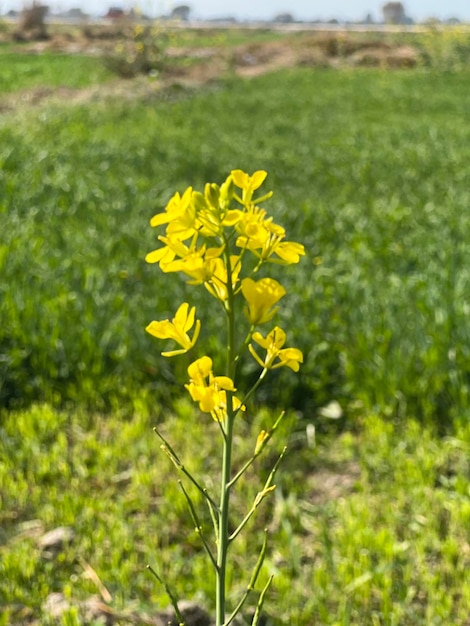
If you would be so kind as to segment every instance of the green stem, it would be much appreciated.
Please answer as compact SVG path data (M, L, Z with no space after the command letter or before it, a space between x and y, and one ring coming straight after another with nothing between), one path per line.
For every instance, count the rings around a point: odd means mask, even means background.
M228 486L232 487L236 483L252 464L263 451L267 444L278 427L285 414L285 411L282 411L271 428L267 431L263 440L261 444L250 459L248 460L231 480Z
M223 430L223 449L219 514L219 525L216 576L216 626L221 626L225 623L226 603L226 582L227 556L229 544L229 519L230 503L233 430L236 413L233 409L232 393L227 390L227 415L225 423L221 425ZM232 273L230 261L230 248L227 240L224 252L227 273L227 301L225 309L227 316L227 350L226 375L233 379L235 371L235 360L234 356L235 344L235 325L234 296L232 282Z
M257 626L258 624L266 595L267 592L271 584L273 579L273 575L271 575L261 593L258 601L254 617L253 616L252 626Z
M226 436L224 440L223 451L221 486L218 545L216 576L217 580L216 603L216 626L222 626L225 621L226 581L227 557L229 542L229 524L230 490L231 460L233 433L233 426L234 420L233 411L227 410L226 432ZM231 401L231 394L228 400Z
M196 510L192 501L181 480L178 481L180 488L181 488L186 499L191 516L195 525L195 530L200 538L204 548L208 554L209 558L215 569L217 569L216 561L212 552L206 540L202 530L202 525Z
M245 404L249 398L253 395L260 385L264 379L269 369L265 368L264 368L261 373L258 379L255 383L245 395L242 400L242 404Z
M178 601L176 595L170 587L162 577L149 565L147 565L147 568L151 573L164 588L166 592L170 599L172 605L175 611L178 621L179 626L185 626L185 622L183 617L179 609L178 605Z
M285 446L269 475L262 490L256 496L251 508L237 528L229 537L229 542L233 541L243 529L254 514L256 510L266 496L275 488L272 484L274 477L287 449Z
M194 485L200 492L208 503L217 511L218 511L217 505L210 495L205 487L203 487L185 467L172 447L155 426L154 431L163 443L160 447L174 464Z
M248 585L244 593L231 615L226 622L224 626L229 626L238 614L242 608L251 592L255 586L264 561L265 556L267 547L267 529L265 529L265 534L263 544L259 555L258 560L253 571L252 576Z

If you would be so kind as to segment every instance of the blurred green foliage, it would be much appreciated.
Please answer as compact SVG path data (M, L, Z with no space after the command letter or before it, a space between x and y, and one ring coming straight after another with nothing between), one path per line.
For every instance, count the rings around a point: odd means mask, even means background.
M288 239L304 242L309 255L296 267L281 271L289 294L280 322L288 331L289 343L302 349L307 359L299 377L281 371L261 389L260 403L294 408L288 419L289 452L274 497L253 523L269 527L272 550L264 567L276 580L267 604L269 625L464 624L470 612L469 559L470 434L468 420L454 420L454 432L443 432L452 419L469 416L468 252L470 237L468 210L469 98L465 72L313 71L304 67L243 82L232 78L198 92L176 87L144 101L120 100L21 108L0 119L0 403L10 409L0 413L0 626L37 619L49 623L42 608L49 593L60 591L73 603L98 592L95 583L83 573L88 563L111 594L113 611L153 609L169 601L144 568L154 562L181 594L210 606L212 586L196 534L192 532L186 505L174 480L174 470L150 432L155 420L191 467L211 477L215 452L208 422L196 414L188 399L173 398L186 378L186 357L166 362L144 327L152 319L167 318L188 295L197 307L214 307L210 297L190 292L176 275L171 284L143 260L157 239L147 220L163 208L174 191L222 180L232 168L268 169L274 218L287 227ZM371 415L343 433L340 419L333 440L323 433L314 449L312 422L325 433L331 421L317 416L332 399L340 402L345 416ZM249 412L236 443L236 456L251 451L259 431L273 421L268 408ZM50 556L39 545L41 534L62 525L73 527L74 539ZM235 494L235 515L259 488L256 472L268 472L276 452L249 475L247 494ZM230 575L243 586L248 546L240 541ZM75 605L61 620L70 626L85 623ZM6 91L33 86L19 75ZM205 336L220 323L215 314ZM221 348L212 341L213 358Z
M260 391L264 402L297 408L310 419L318 408L335 398L347 413L376 408L387 413L439 419L442 424L455 415L467 415L470 365L468 324L470 271L466 263L470 238L469 195L466 173L470 130L467 114L470 96L461 75L416 72L350 71L315 71L301 69L284 71L245 82L233 78L199 92L173 89L146 101L103 101L85 105L47 106L5 115L0 126L0 210L2 214L0 334L1 403L8 406L45 399L56 404L79 401L103 408L131 402L136 389L142 387L157 403L173 392L172 381L186 379L184 358L164 364L155 341L143 331L149 320L166 318L188 295L195 306L214 306L209 296L188 293L183 280L163 281L158 269L144 264L145 253L155 247L156 233L148 225L149 218L163 208L174 191L220 181L236 166L248 171L264 168L270 173L266 186L276 191L269 210L287 227L287 238L305 243L308 254L297 267L282 274L290 295L280 323L288 329L289 343L303 349L306 359L299 378L282 372ZM219 323L215 315L205 330L207 334ZM218 345L210 347L216 359Z
M290 414L282 432L249 474L242 493L234 490L233 525L245 514L245 501L256 494L287 436L290 440L289 451L278 474L276 490L232 548L233 603L244 590L255 531L268 527L270 546L261 579L275 574L266 607L269 626L396 624L418 626L466 623L470 609L469 569L470 565L470 423L459 424L451 437L436 437L436 429L411 419L397 424L372 416L356 424L356 430L319 438L316 448L297 430L295 415ZM119 621L123 626L137 621L123 615L144 610L151 615L169 603L165 593L144 568L148 562L159 570L182 597L194 599L213 611L213 582L182 492L177 485L174 466L162 451L150 428L157 423L191 470L211 489L218 455L217 426L209 416L197 415L189 399L178 400L172 410L148 409L148 398L136 396L134 416L117 412L111 417L78 410L56 411L47 406L0 413L0 625L5 626L36 620L43 624L52 623L43 606L50 592L63 593L73 607L62 616L61 624L90 624L76 604L100 592L95 581L85 574L87 564L111 595L110 608L124 616ZM259 430L272 422L274 416L265 410L247 416L238 426L234 464L252 452ZM53 551L41 548L42 534L62 525L74 530L72 539ZM196 491L195 497L204 528L209 532L211 520Z
M10 45L8 50L2 50L0 56L0 94L11 93L24 89L38 88L47 89L56 87L79 88L100 84L113 78L113 74L108 70L93 57L82 55L60 54L56 52L39 54L29 54L12 50Z
M169 34L166 30L156 26L133 25L128 28L126 33L114 47L112 51L104 55L104 61L105 67L122 78L131 78L141 75L149 75L155 77L163 70L167 63L167 51L169 39Z
M443 26L437 23L430 23L424 32L417 34L416 39L416 43L417 47L420 52L421 61L425 67L441 71L453 71L468 70L470 66L470 31L467 25Z

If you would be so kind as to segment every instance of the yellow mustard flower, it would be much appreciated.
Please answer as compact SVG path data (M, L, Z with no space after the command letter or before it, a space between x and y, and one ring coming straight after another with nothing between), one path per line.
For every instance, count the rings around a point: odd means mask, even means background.
M214 265L215 265L216 258L211 256L206 256L200 253L200 251L194 251L182 259L176 260L164 268L165 272L174 271L180 271L190 277L192 280L188 281L189 284L202 284L210 280L214 273L215 269Z
M272 254L276 254L281 260L277 263L292 264L300 262L300 256L305 255L305 250L303 245L297 242L281 241L277 238L272 238L267 247L263 252L266 256L266 261L270 258Z
M181 349L170 351L162 352L162 355L168 357L185 353L195 345L199 335L201 325L200 320L196 320L196 324L192 340L189 336L188 333L194 325L195 319L195 306L189 310L189 304L185 302L178 309L172 321L167 320L161 321L153 321L146 327L146 331L156 338L163 339L172 339L181 346Z
M236 389L231 378L226 376L214 376L212 369L213 365L211 357L204 356L192 363L188 368L188 372L190 379L190 383L185 385L193 400L199 403L199 407L202 412L210 413L216 421L221 421L226 418L227 410L227 396L226 391L234 392ZM240 409L244 410L239 400L233 396L232 399L232 405L234 410Z
M224 246L217 248L208 248L204 245L199 248L195 249L186 248L185 252L179 255L183 258L173 260L168 263L159 263L163 272L182 272L192 279L188 284L203 284L210 280L215 271L215 263L217 259L223 252Z
M253 207L243 214L242 218L236 226L237 231L239 235L236 242L237 246L249 250L259 258L264 261L269 261L284 264L298 263L301 255L305 254L304 245L294 242L287 242L283 241L285 234L285 229L274 223L270 217L266 217L266 211L257 207ZM275 254L280 258L275 260L270 258Z
M301 256L305 254L303 245L293 242L287 242L283 241L285 237L285 229L279 225L273 222L272 217L268 216L265 210L251 204L242 215L241 219L235 223L236 230L239 235L236 241L236 245L241 248L249 250L262 260L285 264L298 263ZM270 258L275 253L279 258L275 260Z
M193 195L193 201L196 209L199 231L202 235L210 237L221 235L226 227L232 227L242 219L243 212L237 209L230 209L226 197L221 193L221 189L215 184L205 184L204 195L196 191Z
M146 255L145 259L147 263L159 263L163 266L173 261L175 257L175 254L173 250L167 246L154 250Z
M270 278L265 278L255 281L249 277L242 280L241 287L242 293L247 303L245 310L245 314L249 322L253 325L262 324L272 319L277 310L274 306L287 292L282 285L275 280Z
M281 367L286 366L296 372L299 371L300 365L303 361L303 356L301 351L295 348L282 348L286 340L286 334L281 328L276 326L265 338L258 332L253 333L252 339L259 345L267 351L264 360L260 358L252 344L249 344L248 348L253 357L263 369L275 369Z
M194 247L189 247L178 238L175 236L159 236L158 239L166 246L148 253L145 258L148 263L159 263L161 270L165 272L180 271L177 269L171 269L171 265L176 257L184 258L191 253ZM203 251L200 253L203 254L205 250L205 246L203 246Z
M278 235L284 235L285 231L284 228L274 223L272 216L268 216L267 212L263 209L253 204L252 204L247 207L246 211L242 213L242 219L237 223L236 228L237 232L248 237L252 237L257 232L259 227L262 227L262 232L268 234L272 232Z
M222 302L226 302L228 299L228 275L226 263L220 258L214 260L213 273L209 281L204 285L211 294ZM231 277L232 289L235 289L237 284L241 267L241 257L236 255L231 255L230 258Z
M193 201L193 191L191 187L188 187L182 196L177 192L169 201L164 212L159 213L152 218L150 223L153 228L167 223L167 234L175 236L182 240L192 236L196 231L196 211Z
M250 175L237 168L236 170L232 170L231 175L233 182L236 186L242 189L242 200L244 204L251 204L253 194L263 183L267 176L267 172L263 170L259 170Z

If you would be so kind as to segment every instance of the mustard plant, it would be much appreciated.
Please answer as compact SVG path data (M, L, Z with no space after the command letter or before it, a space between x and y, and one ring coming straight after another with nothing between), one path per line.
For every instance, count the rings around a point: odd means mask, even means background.
M108 69L124 78L131 78L140 75L148 75L157 76L165 67L167 60L168 34L157 25L149 26L144 26L138 23L132 26L128 31L123 41L115 46L113 52L105 57L105 64Z
M456 71L468 68L470 61L470 31L466 25L444 26L434 23L430 23L423 33L419 34L417 38L418 49L420 50L423 65L432 69L440 71Z
M161 246L146 256L146 262L158 264L164 274L179 272L188 278L188 285L204 287L219 304L224 317L225 371L215 372L213 359L202 351L187 367L188 379L184 387L201 412L211 416L221 440L220 494L211 494L199 478L188 471L174 448L156 428L162 449L176 466L202 495L209 509L213 525L213 537L209 538L202 526L197 509L182 481L181 486L202 545L215 572L216 626L228 626L241 610L258 581L267 549L266 534L255 566L242 596L235 601L232 613L227 613L227 568L230 546L244 529L260 504L274 489L274 477L284 453L284 449L243 518L229 525L231 492L265 447L282 420L283 411L266 431L262 429L254 443L252 456L238 467L232 462L232 446L237 421L247 410L248 401L271 370L286 367L297 373L303 360L302 351L286 345L286 332L276 325L265 333L257 329L271 323L287 290L275 279L260 273L261 269L272 264L297 264L304 253L304 245L285 240L285 229L274 222L261 205L272 197L272 191L255 198L268 173L258 170L252 175L234 169L222 185L206 183L203 194L189 187L181 196L178 192L171 198L165 210L151 218L151 227L166 226L165 233L158 236ZM196 316L196 308L183 301L171 320L153 321L145 329L153 336L177 345L161 353L165 358L197 351L202 321ZM246 390L239 389L238 378L242 357L253 359L260 372L255 383ZM272 577L263 584L251 624L257 624L266 593L271 583ZM149 569L165 586L180 622L184 624L175 594L154 569Z

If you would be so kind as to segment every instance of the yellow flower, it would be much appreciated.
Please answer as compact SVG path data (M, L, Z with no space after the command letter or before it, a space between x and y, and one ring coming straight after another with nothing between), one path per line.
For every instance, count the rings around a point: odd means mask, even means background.
M233 193L230 189L231 178L220 188L215 184L206 184L204 191L204 195L198 192L194 192L193 196L193 200L197 215L199 231L202 235L210 237L221 235L225 227L232 227L242 218L243 212L237 209L229 209L230 198Z
M206 249L205 244L199 248L192 250L186 247L186 251L182 254L180 259L174 260L168 263L159 263L163 272L172 272L181 271L192 279L188 284L203 284L210 280L214 273L218 257L222 254L224 247Z
M159 236L158 239L166 246L151 252L146 255L145 260L149 263L159 263L162 272L179 271L177 270L168 269L172 264L176 256L182 258L190 254L191 249L187 246L179 239L173 236Z
M272 319L277 310L274 306L286 293L284 287L274 279L266 278L256 281L250 278L246 278L242 280L241 290L248 306L245 309L245 314L249 322L253 325L262 324Z
M268 255L275 254L282 260L277 263L293 264L300 262L300 256L305 255L305 250L302 244L295 242L289 242L277 241L274 239L270 244L267 251Z
M265 232L273 232L279 235L284 235L285 231L283 227L275 224L272 217L267 215L267 212L263 209L253 204L251 204L243 214L240 223L237 224L236 228L239 233L243 235L252 236L252 230L256 228L257 225L262 226Z
M175 253L167 246L150 252L146 255L145 259L147 263L160 263L161 267L173 261L175 257Z
M158 214L153 217L150 222L151 226L154 227L164 224L168 224L167 229L167 235L177 236L181 241L193 235L196 231L196 211L193 201L193 190L189 186L181 197L178 192L173 196L168 203L164 212Z
M209 281L204 285L211 294L222 302L226 302L228 299L228 276L227 267L224 261L220 258L217 258L214 263L213 273ZM232 290L234 289L238 281L239 273L241 269L241 261L240 256L231 255L230 258Z
M266 217L266 211L257 207L250 207L236 226L236 229L239 234L236 243L237 246L249 250L259 258L264 261L269 261L284 264L298 263L301 255L305 254L304 245L294 242L284 242L285 232L284 228L274 223L270 217ZM275 253L279 258L275 260L269 258Z
M202 412L210 413L216 421L223 421L227 414L227 396L226 391L234 392L236 389L231 378L226 376L213 376L212 367L213 365L210 357L204 356L191 364L188 368L188 372L190 379L190 383L185 385L193 400L199 403L199 407ZM239 400L232 395L232 405L234 410L240 409L244 410Z
M146 327L146 331L155 337L161 339L172 339L183 348L171 351L162 352L162 355L168 357L185 353L194 346L198 338L201 324L200 320L196 320L196 324L192 340L187 333L193 327L195 320L195 306L189 310L189 303L183 303L178 309L172 321L167 320L161 321L153 321Z
M242 200L243 204L247 205L251 203L254 191L262 185L267 176L267 172L263 170L257 171L251 176L241 170L237 169L238 170L232 170L231 175L234 185L242 189ZM268 197L273 194L268 194L264 197Z
M275 369L281 367L286 366L296 372L299 371L300 365L303 361L303 356L301 351L295 348L282 348L286 340L286 334L282 329L276 326L265 338L258 332L254 333L252 338L259 345L266 350L266 355L264 361L259 357L252 344L249 344L248 348L253 357L263 369ZM274 362L278 359L277 363Z

